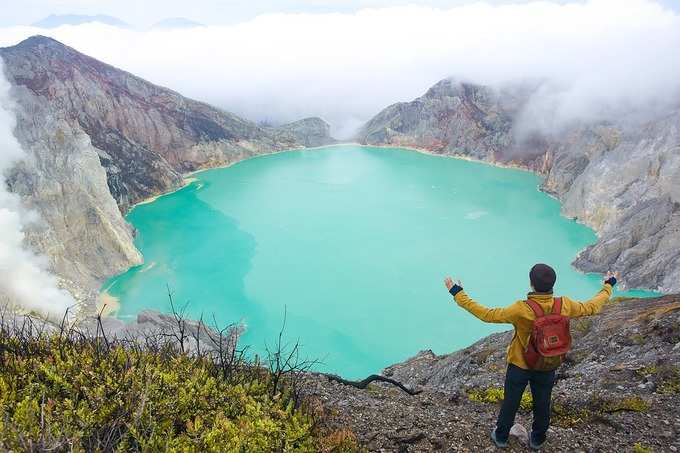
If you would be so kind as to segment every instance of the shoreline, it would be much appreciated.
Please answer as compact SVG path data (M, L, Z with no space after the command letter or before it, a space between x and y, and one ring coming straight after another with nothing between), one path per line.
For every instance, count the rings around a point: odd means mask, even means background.
M250 156L243 159L233 161L227 164L219 165L212 167L198 169L184 174L183 177L190 177L203 172L220 169L225 169L246 161L285 153L305 151L312 151L335 147L339 147L351 145L362 146L367 146L354 143L334 143L332 144L313 147L306 147L285 149L277 151L262 153Z
M517 165L511 165L495 162L487 161L460 154L439 154L425 148L419 148L411 146L391 145L368 145L355 142L343 142L315 147L292 148L258 154L250 156L224 164L214 166L195 170L182 174L183 181L182 185L172 190L148 197L132 205L125 215L127 216L132 210L138 206L151 203L162 197L176 192L186 187L199 179L194 176L207 171L229 168L240 163L251 160L270 156L285 153L305 151L312 151L336 147L355 146L364 148L387 149L399 149L414 152L433 157L449 158L487 165L494 167L500 168L517 170L534 174L540 177L542 175L528 168ZM542 191L540 192L545 193L559 201L558 198L547 192Z
M117 298L109 294L106 289L99 292L96 309L98 314L101 314L102 317L115 317L120 308L120 300Z
M354 142L345 144L363 147L381 149L401 149L419 153L425 155L444 158L449 158L487 165L492 167L517 170L534 174L542 177L542 175L528 168L517 165L504 164L499 162L495 162L478 159L462 154L439 154L425 148L419 148L411 146L391 145L365 145Z
M130 206L130 207L123 217L125 217L133 211L136 207L154 202L155 201L160 198L174 193L185 188L197 180L196 178L186 177L182 176L182 184L178 187L170 191L151 196L140 201Z

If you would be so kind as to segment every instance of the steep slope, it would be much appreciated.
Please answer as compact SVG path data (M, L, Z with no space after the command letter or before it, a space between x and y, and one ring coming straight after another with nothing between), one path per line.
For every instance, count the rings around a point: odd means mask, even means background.
M463 153L478 159L498 159L501 152L512 145L511 131L513 120L521 108L524 100L519 93L503 92L499 93L481 86L444 80L432 87L421 97L411 102L394 104L381 111L364 126L359 134L361 142L369 144L386 144L422 148L441 154Z
M102 279L141 262L141 256L132 243L132 232L121 216L136 202L181 186L183 172L227 164L258 154L305 146L304 125L312 124L315 143L324 143L318 119L307 119L291 129L265 129L229 113L190 99L82 54L50 38L35 36L15 46L0 49L5 75L11 84L17 118L15 134L28 156L9 179L11 189L20 194L27 205L39 213L43 222L27 233L29 243L39 252L47 256L53 269L73 290L80 285L86 290L95 289ZM333 142L327 135L324 142Z
M330 125L320 118L306 118L279 127L274 130L277 136L292 137L299 143L306 147L318 147L335 143L334 139L330 138Z
M574 347L558 372L558 379L553 394L553 417L546 451L591 451L595 452L632 451L635 443L656 452L678 451L680 442L680 296L668 296L655 299L613 300L600 315L573 321ZM383 374L421 392L413 397L391 386L372 384L368 390L360 390L316 376L308 380L305 394L325 406L337 427L349 427L370 451L457 451L466 452L493 451L488 435L495 423L504 380L506 348L513 333L505 332L487 337L460 351L439 356L425 350L413 358L385 369ZM516 421L528 429L531 425L530 401L527 396ZM512 437L510 451L526 451L526 439Z
M602 272L612 268L622 271L626 286L645 288L668 292L680 291L680 186L674 182L680 179L680 108L640 121L622 120L616 123L577 124L558 134L525 133L523 127L527 125L523 112L534 91L531 86L495 90L488 87L445 80L435 85L423 96L411 102L389 106L368 122L360 132L358 139L362 144L408 146L440 154L470 157L502 165L520 166L546 175L541 188L563 201L563 213L594 228L599 236L598 242L582 252L575 262L576 267L588 272Z

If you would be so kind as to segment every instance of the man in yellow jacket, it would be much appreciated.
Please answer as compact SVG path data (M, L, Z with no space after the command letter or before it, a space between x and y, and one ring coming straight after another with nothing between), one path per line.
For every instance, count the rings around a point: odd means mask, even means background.
M495 428L490 436L497 447L504 448L508 446L508 437L526 385L530 385L533 402L533 421L529 444L532 449L539 450L545 442L550 420L551 393L554 383L555 371L543 371L531 370L524 358L524 352L528 343L536 316L525 300L520 300L509 306L500 308L488 308L476 302L466 294L460 281L456 283L448 276L445 280L446 286L458 305L483 321L493 323L511 323L514 327L514 335L507 351L508 366L504 386L504 398ZM550 313L553 305L553 289L556 279L556 272L547 264L537 264L528 272L532 290L527 297L538 303L545 313ZM561 315L573 318L597 314L612 294L613 287L617 281L615 274L608 271L602 289L591 299L583 303L562 296Z

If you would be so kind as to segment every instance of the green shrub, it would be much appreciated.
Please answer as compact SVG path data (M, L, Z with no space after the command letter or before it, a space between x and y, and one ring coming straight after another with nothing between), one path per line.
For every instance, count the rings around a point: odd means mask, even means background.
M0 333L0 450L19 451L51 450L94 451L283 451L354 451L357 447L356 438L346 431L341 434L319 429L310 412L296 407L297 398L293 387L282 385L273 395L271 373L255 364L240 363L227 373L211 359L191 356L166 347L153 350L127 347L123 344L104 344L102 339L88 339L58 335L38 338L16 336L3 329Z

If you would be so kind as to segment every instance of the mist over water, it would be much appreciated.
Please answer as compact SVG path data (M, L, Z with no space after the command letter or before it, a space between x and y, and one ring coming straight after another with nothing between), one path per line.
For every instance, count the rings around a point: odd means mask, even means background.
M443 354L468 345L482 336L509 327L482 323L455 306L442 283L446 273L462 279L470 294L486 305L502 306L523 298L528 290L528 269L537 262L548 262L558 270L557 293L587 299L600 288L600 277L580 274L569 265L580 249L597 239L591 230L559 215L559 203L536 189L541 179L531 173L401 150L341 146L317 150L290 152L251 159L227 168L201 172L188 187L135 208L127 217L139 231L136 241L145 258L145 264L109 281L103 288L120 300L119 318L131 319L143 308L170 310L165 287L169 284L179 305L188 302L188 312L192 317L216 318L220 323L243 322L248 328L241 342L262 354L266 342L273 343L287 310L286 335L291 342L299 338L306 356L323 359L327 369L354 377L364 376L427 348Z

